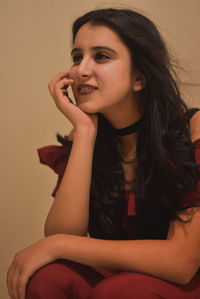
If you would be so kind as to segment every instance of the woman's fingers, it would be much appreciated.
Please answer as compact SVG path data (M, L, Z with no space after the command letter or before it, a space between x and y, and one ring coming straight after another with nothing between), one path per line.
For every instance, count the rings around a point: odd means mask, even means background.
M90 115L81 110L78 104L74 104L70 98L69 99L68 91L68 87L74 83L73 94L74 92L75 84L74 80L69 78L71 73L70 71L66 72L62 72L56 75L51 81L48 86L53 99L57 107L64 116L72 123L74 127L81 126L89 125L93 126L94 122ZM96 126L95 124L95 128L96 130Z
M26 283L27 285L28 280L27 276L24 271L22 267L16 264L16 262L13 262L10 267L8 271L7 279L7 283L8 291L10 298L15 299L25 299Z
M65 78L59 81L55 83L54 83L50 86L49 87L50 92L54 100L56 100L56 97L61 96L63 96L64 93L67 97L67 89L69 86L69 85L73 84L74 80L73 79L69 79Z
M12 269L12 263L9 267L7 274L7 284L8 292L11 299L13 294L12 293L11 281L13 281L11 279L12 275L12 271L13 267Z
M61 72L56 75L49 83L48 85L49 89L50 92L53 97L54 95L54 89L57 83L61 80L65 78L69 77L70 72L68 71L64 71L66 72Z
M18 297L16 298L21 299L25 299L25 295L26 287L27 281L28 283L26 275L25 276L24 272L21 272L19 276L18 275L17 286L17 295Z
M8 271L7 278L7 283L8 291L10 298L14 299L18 299L16 288L18 278L16 277L18 277L14 263L12 263Z
M56 89L60 89L64 92L67 92L67 87L68 89L69 85L73 84L74 80L72 79L67 79L65 78L61 80L56 84L55 89L56 92Z
M73 80L71 79L62 79L61 81L57 83L54 92L54 97L53 97L55 102L58 107L62 106L62 104L66 104L66 100L67 98L70 103L70 98L69 100L67 89L69 85L73 83Z
M66 104L69 103L73 104L74 105L73 101L69 97L67 89L68 89L69 85L73 84L74 80L69 78L70 76L70 71L65 71L67 72L61 72L56 75L50 82L48 85L49 89L50 92L58 109L66 116Z

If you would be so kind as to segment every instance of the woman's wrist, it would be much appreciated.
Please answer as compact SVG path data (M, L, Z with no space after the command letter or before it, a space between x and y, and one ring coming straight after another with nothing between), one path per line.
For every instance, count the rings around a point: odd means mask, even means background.
M62 244L66 243L66 241L67 235L65 234L53 234L55 235L51 235L45 238L47 240L48 244L47 244L49 251L49 255L51 256L52 260L56 260L61 258L65 258L60 256L60 247L62 247ZM67 252L67 248L66 247L66 252ZM64 245L66 246L66 244Z
M83 136L84 138L96 140L97 130L96 128L91 126L88 126L84 125L86 126L76 127L74 128L73 139L77 138L75 137L79 138Z
M69 259L73 256L74 252L74 250L72 249L79 247L81 238L86 238L86 237L68 234L56 234L54 235L46 238L50 238L52 237L50 248L50 253L52 260L65 259Z

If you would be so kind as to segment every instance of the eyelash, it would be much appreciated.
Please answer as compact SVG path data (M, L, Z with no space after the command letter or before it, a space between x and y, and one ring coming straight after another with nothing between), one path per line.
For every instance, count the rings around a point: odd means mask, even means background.
M102 60L106 60L110 59L106 54L102 53L98 53L97 52L96 57L99 55L102 57L104 57L104 59L99 59ZM81 55L74 55L76 56L72 57L73 62L77 64L78 62L76 61L77 57L79 59L81 57L83 56ZM97 60L99 60L98 58Z

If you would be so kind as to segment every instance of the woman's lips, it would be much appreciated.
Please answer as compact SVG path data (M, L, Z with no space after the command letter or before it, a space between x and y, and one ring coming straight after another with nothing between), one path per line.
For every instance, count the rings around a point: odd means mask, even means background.
M90 94L97 90L97 88L91 88L87 89L83 88L85 89L79 89L78 92L79 95L85 95Z
M86 85L86 83L82 84L84 83L78 85L78 94L81 95L85 95L89 94L93 92L97 89L97 87L93 85L87 83Z

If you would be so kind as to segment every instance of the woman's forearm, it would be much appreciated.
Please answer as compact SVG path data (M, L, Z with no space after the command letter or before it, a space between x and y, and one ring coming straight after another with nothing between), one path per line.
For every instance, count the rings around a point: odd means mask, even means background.
M92 163L95 140L96 138L95 133L89 129L85 128L81 131L75 131L74 134L72 149L70 155L60 187L56 194L55 200L46 220L45 229L45 234L46 236L57 233L64 233L78 235L85 235L87 231L89 215L89 205L90 191L92 167Z
M57 239L54 243L54 247L53 251L57 259L66 259L85 264L90 266L116 270L123 271L133 271L143 273L157 277L161 279L180 284L185 284L189 282L196 270L184 251L186 250L171 240L122 240L124 241L102 240L79 236L57 235Z

